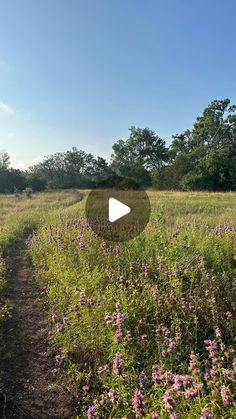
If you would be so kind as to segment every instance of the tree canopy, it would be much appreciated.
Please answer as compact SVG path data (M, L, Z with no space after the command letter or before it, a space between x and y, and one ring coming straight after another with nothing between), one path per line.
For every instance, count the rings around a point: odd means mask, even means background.
M197 118L192 130L188 130L181 134L174 136L169 151L171 159L171 164L165 168L166 176L168 180L168 173L176 174L178 178L177 188L190 189L227 190L236 188L236 106L230 106L230 99L212 101L203 112L201 116Z
M231 105L229 99L212 101L204 110L201 116L197 117L193 127L173 136L169 147L167 147L166 141L151 129L131 126L128 138L115 141L110 164L103 157L95 157L91 154L75 147L65 152L58 152L46 157L39 163L31 167L25 172L10 167L10 156L5 152L0 153L0 193L11 192L29 187L37 191L54 188L93 188L102 183L107 184L107 178L113 178L112 184L122 178L128 178L144 186L152 186L159 189L206 190L212 191L223 190L236 190L236 105Z
M130 129L130 136L125 140L120 140L113 145L113 153L111 157L111 167L114 172L119 175L128 177L137 181L145 185L150 183L150 175L152 170L156 169L161 169L164 164L164 162L168 160L168 151L165 145L165 141L162 139L153 131L148 128L143 129L132 126Z

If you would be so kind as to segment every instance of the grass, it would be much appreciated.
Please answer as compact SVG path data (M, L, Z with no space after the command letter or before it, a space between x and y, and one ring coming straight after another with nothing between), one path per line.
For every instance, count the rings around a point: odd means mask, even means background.
M66 369L77 386L79 405L79 417L97 418L131 418L135 417L186 418L236 418L236 412L233 399L235 395L235 319L236 297L235 284L236 262L236 193L213 194L195 193L149 192L152 209L150 222L144 233L131 241L114 245L104 242L93 234L84 217L84 201L57 214L53 220L40 228L31 240L31 251L39 280L46 286L52 310L52 344L55 350L55 375Z
M85 418L182 418L236 418L235 397L236 362L235 358L236 264L236 193L199 193L155 192L149 191L152 211L150 221L145 231L139 236L131 241L119 244L107 243L95 236L89 227L84 215L86 199L74 204L77 192L62 192L58 194L40 194L29 201L21 197L16 205L13 197L1 198L4 230L0 233L0 241L4 254L13 239L22 235L24 231L37 228L31 238L30 249L38 280L45 288L50 304L52 316L51 329L51 343L55 353L55 368L53 372L56 377L65 372L71 376L78 394L78 418ZM3 277L5 267L3 259Z
M12 195L1 195L0 198L0 321L8 312L8 306L5 300L4 295L5 287L6 283L7 255L9 247L13 241L18 239L28 232L36 228L55 211L60 208L66 207L77 202L79 194L75 191L70 191L66 192L58 192L34 194L31 199L22 194L18 196Z

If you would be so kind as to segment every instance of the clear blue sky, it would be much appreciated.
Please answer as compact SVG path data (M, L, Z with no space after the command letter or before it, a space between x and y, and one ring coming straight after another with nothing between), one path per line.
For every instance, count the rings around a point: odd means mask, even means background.
M127 135L129 126L150 127L169 142L172 135L191 126L195 118L212 99L228 97L236 104L236 43L235 28L236 0L161 0L4 0L0 9L0 150L8 150L14 165L22 168L48 154L76 146L97 155L109 157L114 141Z

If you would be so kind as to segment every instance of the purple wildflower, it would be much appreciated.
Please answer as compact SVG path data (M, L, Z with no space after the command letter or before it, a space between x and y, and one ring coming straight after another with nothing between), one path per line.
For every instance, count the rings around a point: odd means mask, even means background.
M219 328L217 327L215 331L215 335L217 338L221 338L222 334L221 336L221 332Z
M233 370L225 369L224 371L223 369L223 374L229 381L234 382L235 382L236 377L236 373L235 370Z
M85 293L86 292L82 291L80 292L79 303L78 301L79 305L85 305L86 304Z
M234 405L234 400L231 393L229 386L222 386L221 391L221 395L223 406L227 407L230 406Z
M105 406L109 400L107 394L102 394L99 401L99 405L101 406Z
M212 416L210 412L208 411L210 410L203 409L201 413L200 419L212 419Z
M177 374L174 374L173 379L174 380L173 387L174 390L179 391L183 389L183 381L181 376Z
M159 365L156 364L152 366L152 380L156 383L162 383L162 376L159 371L160 368Z
M58 323L60 320L57 314L53 314L52 316L52 320L54 323Z
M97 409L95 405L91 405L88 407L87 414L87 418L90 419L96 419L97 415Z
M166 390L163 395L164 404L164 408L167 412L171 413L173 410L175 406L175 401L173 396L169 390Z
M122 375L124 368L124 363L122 355L118 352L117 352L114 357L113 360L113 371L115 375L120 376Z
M197 390L195 388L191 387L191 388L186 389L184 393L185 398L187 399L191 399L196 397L197 395Z
M134 395L132 401L132 405L135 413L135 417L138 418L143 416L144 414L144 404L145 406L144 396L142 392L137 389L134 391Z
M139 381L140 387L145 387L147 384L148 380L146 374L142 371L139 376Z
M130 341L132 337L131 333L128 329L128 331L126 331L125 338L126 341Z
M228 311L225 313L225 314L227 318L227 319L231 319L233 316L232 312Z
M70 311L73 312L78 312L79 306L78 304L74 304L70 306Z
M193 375L194 376L199 375L200 371L197 367L198 362L196 354L192 351L190 355L189 370Z
M111 403L114 403L118 401L118 397L116 392L115 390L111 388L108 392L108 394L107 394Z

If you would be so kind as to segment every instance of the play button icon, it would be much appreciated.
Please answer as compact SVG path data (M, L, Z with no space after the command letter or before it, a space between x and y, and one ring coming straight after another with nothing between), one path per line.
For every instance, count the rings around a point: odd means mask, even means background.
M130 207L124 204L118 200L112 197L113 198L109 198L109 221L113 223L114 222L121 218L130 213L131 209Z
M107 241L120 242L131 239L139 235L145 228L149 220L150 214L150 203L147 193L140 187L136 187L136 189L123 189L122 184L114 186L108 188L103 185L91 191L87 197L85 209L88 223L96 236L100 237ZM127 183L127 178L125 181L125 186Z

